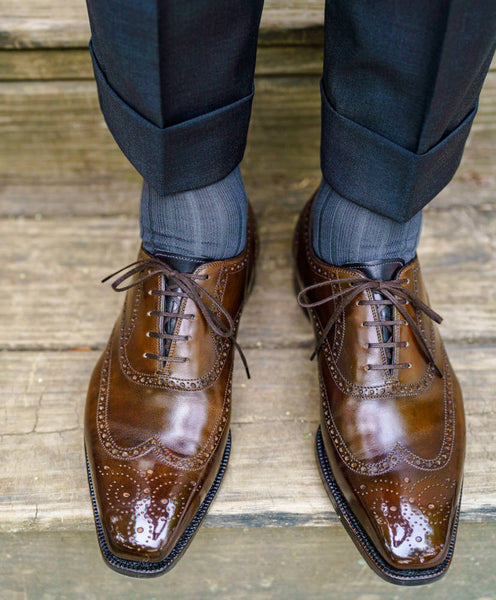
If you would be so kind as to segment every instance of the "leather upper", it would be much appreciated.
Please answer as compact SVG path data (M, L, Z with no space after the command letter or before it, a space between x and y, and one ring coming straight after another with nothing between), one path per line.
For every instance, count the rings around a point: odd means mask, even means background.
M165 277L159 274L150 277L127 291L123 308L104 351L94 370L88 391L85 421L85 440L100 518L107 543L114 554L125 559L159 562L169 554L199 508L215 479L224 451L229 429L234 345L232 341L213 332L197 305L189 298L181 299L174 332L175 337L167 351L168 360L154 360L150 355L162 355L161 339L149 336L164 329L164 318L150 313L164 311L164 296L156 293L166 289ZM250 211L247 245L244 252L235 258L206 263L195 269L198 284L228 312L237 327L245 299L253 277L256 248L255 224ZM149 256L141 249L138 259L144 260Z
M392 308L393 320L404 323L394 326L394 340L404 342L394 349L394 364L404 364L405 368L392 369L370 368L370 365L389 365L385 348L367 346L384 342L384 328L369 323L380 321L379 307L361 302L374 300L374 291L366 290L346 307L327 335L318 354L321 394L321 428L326 451L335 478L353 512L377 549L390 564L397 568L424 568L440 564L446 556L453 529L460 496L465 448L465 425L461 391L434 321L408 304L404 307L416 323L442 375L438 375L396 307ZM297 226L294 249L300 289L325 281L336 281L330 286L313 289L309 301L315 302L352 284L340 281L365 277L361 270L332 266L320 261L313 252L309 201ZM418 260L416 258L397 272L395 279L407 281L403 285L428 304ZM317 338L321 337L323 329L342 301L338 298L311 309L310 313Z

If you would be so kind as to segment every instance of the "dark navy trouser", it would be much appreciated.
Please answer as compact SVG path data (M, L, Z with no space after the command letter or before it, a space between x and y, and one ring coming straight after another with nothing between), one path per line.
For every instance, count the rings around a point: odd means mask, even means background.
M477 100L496 45L496 0L326 0L324 65L322 81L322 128L321 163L323 176L338 193L360 205L399 221L408 220L446 186L456 172L477 107ZM204 186L223 178L240 163L244 152L252 102L257 38L263 0L87 0L92 32L91 50L102 110L111 133L132 164L159 193L166 194Z

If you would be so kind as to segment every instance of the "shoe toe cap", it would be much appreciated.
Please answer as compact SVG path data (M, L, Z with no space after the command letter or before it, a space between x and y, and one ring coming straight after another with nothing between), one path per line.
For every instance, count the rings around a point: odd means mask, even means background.
M146 562L160 562L168 556L189 524L188 514L193 514L200 500L196 501L197 483L186 476L170 473L157 473L153 468L143 473L127 465L123 468L103 470L98 468L95 488L98 504L99 517L107 545L110 552L121 559Z
M124 559L148 562L159 562L167 557L173 548L177 538L177 518L175 518L173 504L169 506L171 514L155 514L146 501L138 500L132 510L121 514L111 511L104 511L101 519L107 543L112 554Z
M443 561L446 555L450 537L446 521L442 517L439 521L421 509L411 505L406 501L389 506L385 506L380 515L373 515L375 529L378 533L381 542L383 553L390 563L399 568L424 568L437 565ZM397 510L391 512L392 508Z
M455 482L442 484L430 477L422 477L416 481L406 477L378 481L375 486L367 486L370 494L361 496L359 511L363 527L369 534L382 556L391 566L401 569L423 569L439 565L446 559L453 534L458 506L458 487Z

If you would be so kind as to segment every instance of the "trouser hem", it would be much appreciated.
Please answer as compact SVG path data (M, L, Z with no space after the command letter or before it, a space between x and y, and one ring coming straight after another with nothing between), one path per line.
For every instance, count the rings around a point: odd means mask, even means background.
M163 128L159 127L141 115L122 99L108 82L95 54L90 41L90 48L101 109L108 127L118 145L131 163L149 184L160 194L165 195L206 186L224 178L241 162L245 149L253 97L253 93L233 103L192 119Z
M321 82L322 112L321 164L323 177L334 190L345 198L372 211L400 222L409 220L439 193L451 180L459 165L467 137L477 110L477 105L454 130L426 153L417 154L406 149L340 114L331 106Z

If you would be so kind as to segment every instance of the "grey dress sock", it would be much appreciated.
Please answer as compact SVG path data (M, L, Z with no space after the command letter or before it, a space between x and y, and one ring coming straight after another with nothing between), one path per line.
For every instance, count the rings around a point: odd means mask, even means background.
M244 249L246 242L247 212L247 198L239 167L222 180L202 188L174 194L161 196L144 180L143 185L140 210L140 225L143 248L153 254L158 251L167 252L194 258L209 260L226 259L237 255Z
M422 220L422 212L418 213L410 220L405 223L400 223L366 209L342 197L323 180L313 205L312 223L313 227L313 245L315 253L326 263L339 266L349 263L399 258L407 262L414 258L420 235Z

